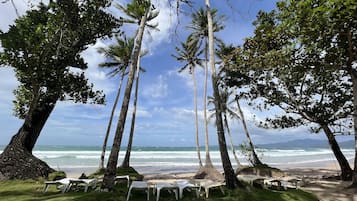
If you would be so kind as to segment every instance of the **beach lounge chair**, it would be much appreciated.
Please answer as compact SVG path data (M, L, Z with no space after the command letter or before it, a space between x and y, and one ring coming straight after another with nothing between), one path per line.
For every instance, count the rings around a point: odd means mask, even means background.
M159 201L160 193L160 191L166 189L164 190L168 190L171 191L171 190L175 193L175 197L177 201L178 199L178 189L179 187L175 184L177 183L160 182L159 183L155 183L154 186L154 194L156 191L156 201Z
M120 176L116 176L115 178L115 182L119 181L117 180L122 180L123 179L127 180L127 186L129 189L130 183L130 179L129 175L122 175Z
M198 191L200 192L202 188L205 190L205 193L207 199L209 196L209 190L212 188L220 188L220 189L223 195L224 193L223 187L225 184L224 182L208 180L209 179L198 179L200 180L195 180L197 186L197 183L199 187Z
M62 194L63 193L66 192L70 182L69 178L63 178L63 179L52 181L45 181L45 186L43 191L44 193L47 192L50 185L56 185L57 188L61 189Z
M176 181L175 184L178 188L179 192L179 199L182 199L183 197L183 193L184 189L188 188L189 189L194 189L196 190L196 194L198 198L199 197L199 193L198 190L199 186L195 185L187 180L179 180L181 181Z
M129 200L131 193L131 192L133 189L137 189L146 190L147 194L147 200L149 201L149 184L145 181L133 181L130 186L128 192L127 197L127 201Z
M87 192L89 187L92 187L90 188L94 189L96 188L97 180L95 179L76 179L70 178L69 181L69 185L66 191L68 191L73 187L84 186L84 192Z
M62 193L68 192L72 187L77 187L75 186L83 185L84 187L84 192L87 192L89 187L91 187L94 189L96 186L97 180L95 179L81 179L69 178L65 178L63 179L52 181L46 181L45 184L44 192L48 192L47 191L50 185L55 185L60 188Z

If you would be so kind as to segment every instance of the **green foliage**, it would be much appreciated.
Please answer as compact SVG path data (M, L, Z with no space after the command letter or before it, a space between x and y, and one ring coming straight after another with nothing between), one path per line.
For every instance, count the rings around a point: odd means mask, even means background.
M9 31L0 33L1 44L4 49L0 56L0 64L10 66L15 69L16 76L20 84L19 88L15 91L15 114L21 118L25 117L30 108L40 104L55 104L57 100L71 100L75 102L89 103L104 103L104 97L101 91L93 91L93 85L87 83L84 73L75 73L71 68L86 69L87 65L80 54L91 44L95 43L97 39L106 36L110 36L115 28L119 25L113 16L106 13L103 9L108 6L110 2L103 0L91 0L73 1L62 1L52 2L48 5L40 4L37 9L27 11L25 15L17 19L14 25L11 25Z
M256 28L253 37L247 39L243 46L236 49L234 53L235 63L228 66L226 81L230 86L246 87L240 95L251 100L258 100L256 106L260 109L266 109L275 106L283 110L285 114L269 119L260 125L265 127L282 128L292 127L311 123L312 131L319 132L321 125L330 125L336 133L348 133L351 128L351 121L353 109L352 98L352 85L350 73L352 69L352 63L356 61L356 53L351 54L349 49L352 45L352 51L356 51L357 23L355 19L357 2L353 1L328 0L282 1L278 3L278 11L267 12L260 11L254 24ZM352 36L350 42L348 36Z

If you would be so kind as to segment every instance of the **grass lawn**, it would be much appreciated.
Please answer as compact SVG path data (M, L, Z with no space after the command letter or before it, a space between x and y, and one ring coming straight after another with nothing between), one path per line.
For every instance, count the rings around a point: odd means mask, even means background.
M81 192L73 192L73 191L63 194L53 186L50 187L48 192L43 193L44 183L43 181L35 181L31 180L23 181L16 180L12 181L0 182L0 201L52 201L93 201L97 200L106 201L126 201L127 189L126 183L121 183L117 185L115 191L109 193L96 191L99 189L89 191L88 193ZM312 195L306 192L299 190L277 191L272 191L263 189L259 189L251 187L247 187L246 189L241 189L231 190L225 189L225 194L224 196L220 190L212 190L210 193L210 198L208 199L201 197L197 199L194 192L185 191L182 201L191 201L206 200L211 201L215 200L228 201L317 201L317 199ZM141 201L146 200L146 193L143 191L133 191L130 200L133 201ZM160 197L160 201L174 201L176 196L165 191L163 191ZM154 196L150 193L150 200L155 200Z

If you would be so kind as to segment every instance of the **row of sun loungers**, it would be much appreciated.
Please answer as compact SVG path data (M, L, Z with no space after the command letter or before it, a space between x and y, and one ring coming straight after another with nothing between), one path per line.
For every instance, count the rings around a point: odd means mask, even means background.
M154 196L156 193L156 201L159 201L160 196L160 192L163 190L167 190L173 192L175 195L176 200L180 199L183 197L183 193L184 189L193 190L197 191L196 192L196 196L199 197L201 191L203 188L207 199L209 195L209 190L213 188L220 187L223 194L224 194L223 188L222 188L225 184L222 182L217 182L209 180L203 179L199 179L201 180L181 180L173 182L157 182L137 181L133 181L130 186L128 192L127 197L127 201L128 201L131 195L132 190L136 189L139 190L145 190L147 193L147 200L149 200L149 193L151 189L152 189Z
M130 184L130 179L128 175L121 176L117 176L115 180L119 180L123 179L127 181L128 190L127 197L127 201L128 201L130 197L133 190L145 190L147 193L147 200L149 201L150 192L151 190L155 196L156 193L156 201L159 201L161 191L166 190L175 194L176 200L183 198L183 193L185 189L190 191L194 190L196 193L197 199L200 195L201 191L203 191L206 198L208 198L210 189L215 188L220 188L220 189L224 195L223 187L225 184L224 182L220 182L204 179L184 180L180 180L169 182L159 181L161 182L136 181L132 181ZM285 190L289 188L297 188L301 180L294 178L289 177L283 178L271 178L253 175L238 175L238 179L252 185L258 184L266 188L272 189ZM46 181L44 191L46 193L50 185L56 185L60 189L62 193L68 192L71 188L79 186L84 186L84 192L87 192L88 188L96 189L97 179L83 179L65 178L60 180L52 181Z

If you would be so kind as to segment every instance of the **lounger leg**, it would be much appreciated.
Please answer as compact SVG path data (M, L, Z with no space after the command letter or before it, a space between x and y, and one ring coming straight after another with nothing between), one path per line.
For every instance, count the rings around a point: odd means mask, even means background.
M129 188L129 189L126 201L128 201L131 193L132 188Z
M49 184L46 184L44 190L43 191L44 193L47 192L48 188L49 188Z
M175 197L177 201L178 199L178 189L174 189Z
M156 201L159 201L160 194L160 190L162 189L157 189L157 192Z
M85 192L87 192L88 188L88 185L86 185L84 191Z
M150 190L148 186L147 191L147 201L149 201L149 195L150 191L148 190Z
M183 188L179 188L179 198L182 199L183 195L183 191L184 189Z
M223 195L225 195L224 191L222 186L220 186L220 189Z
M207 198L209 197L209 188L205 188L206 199Z

